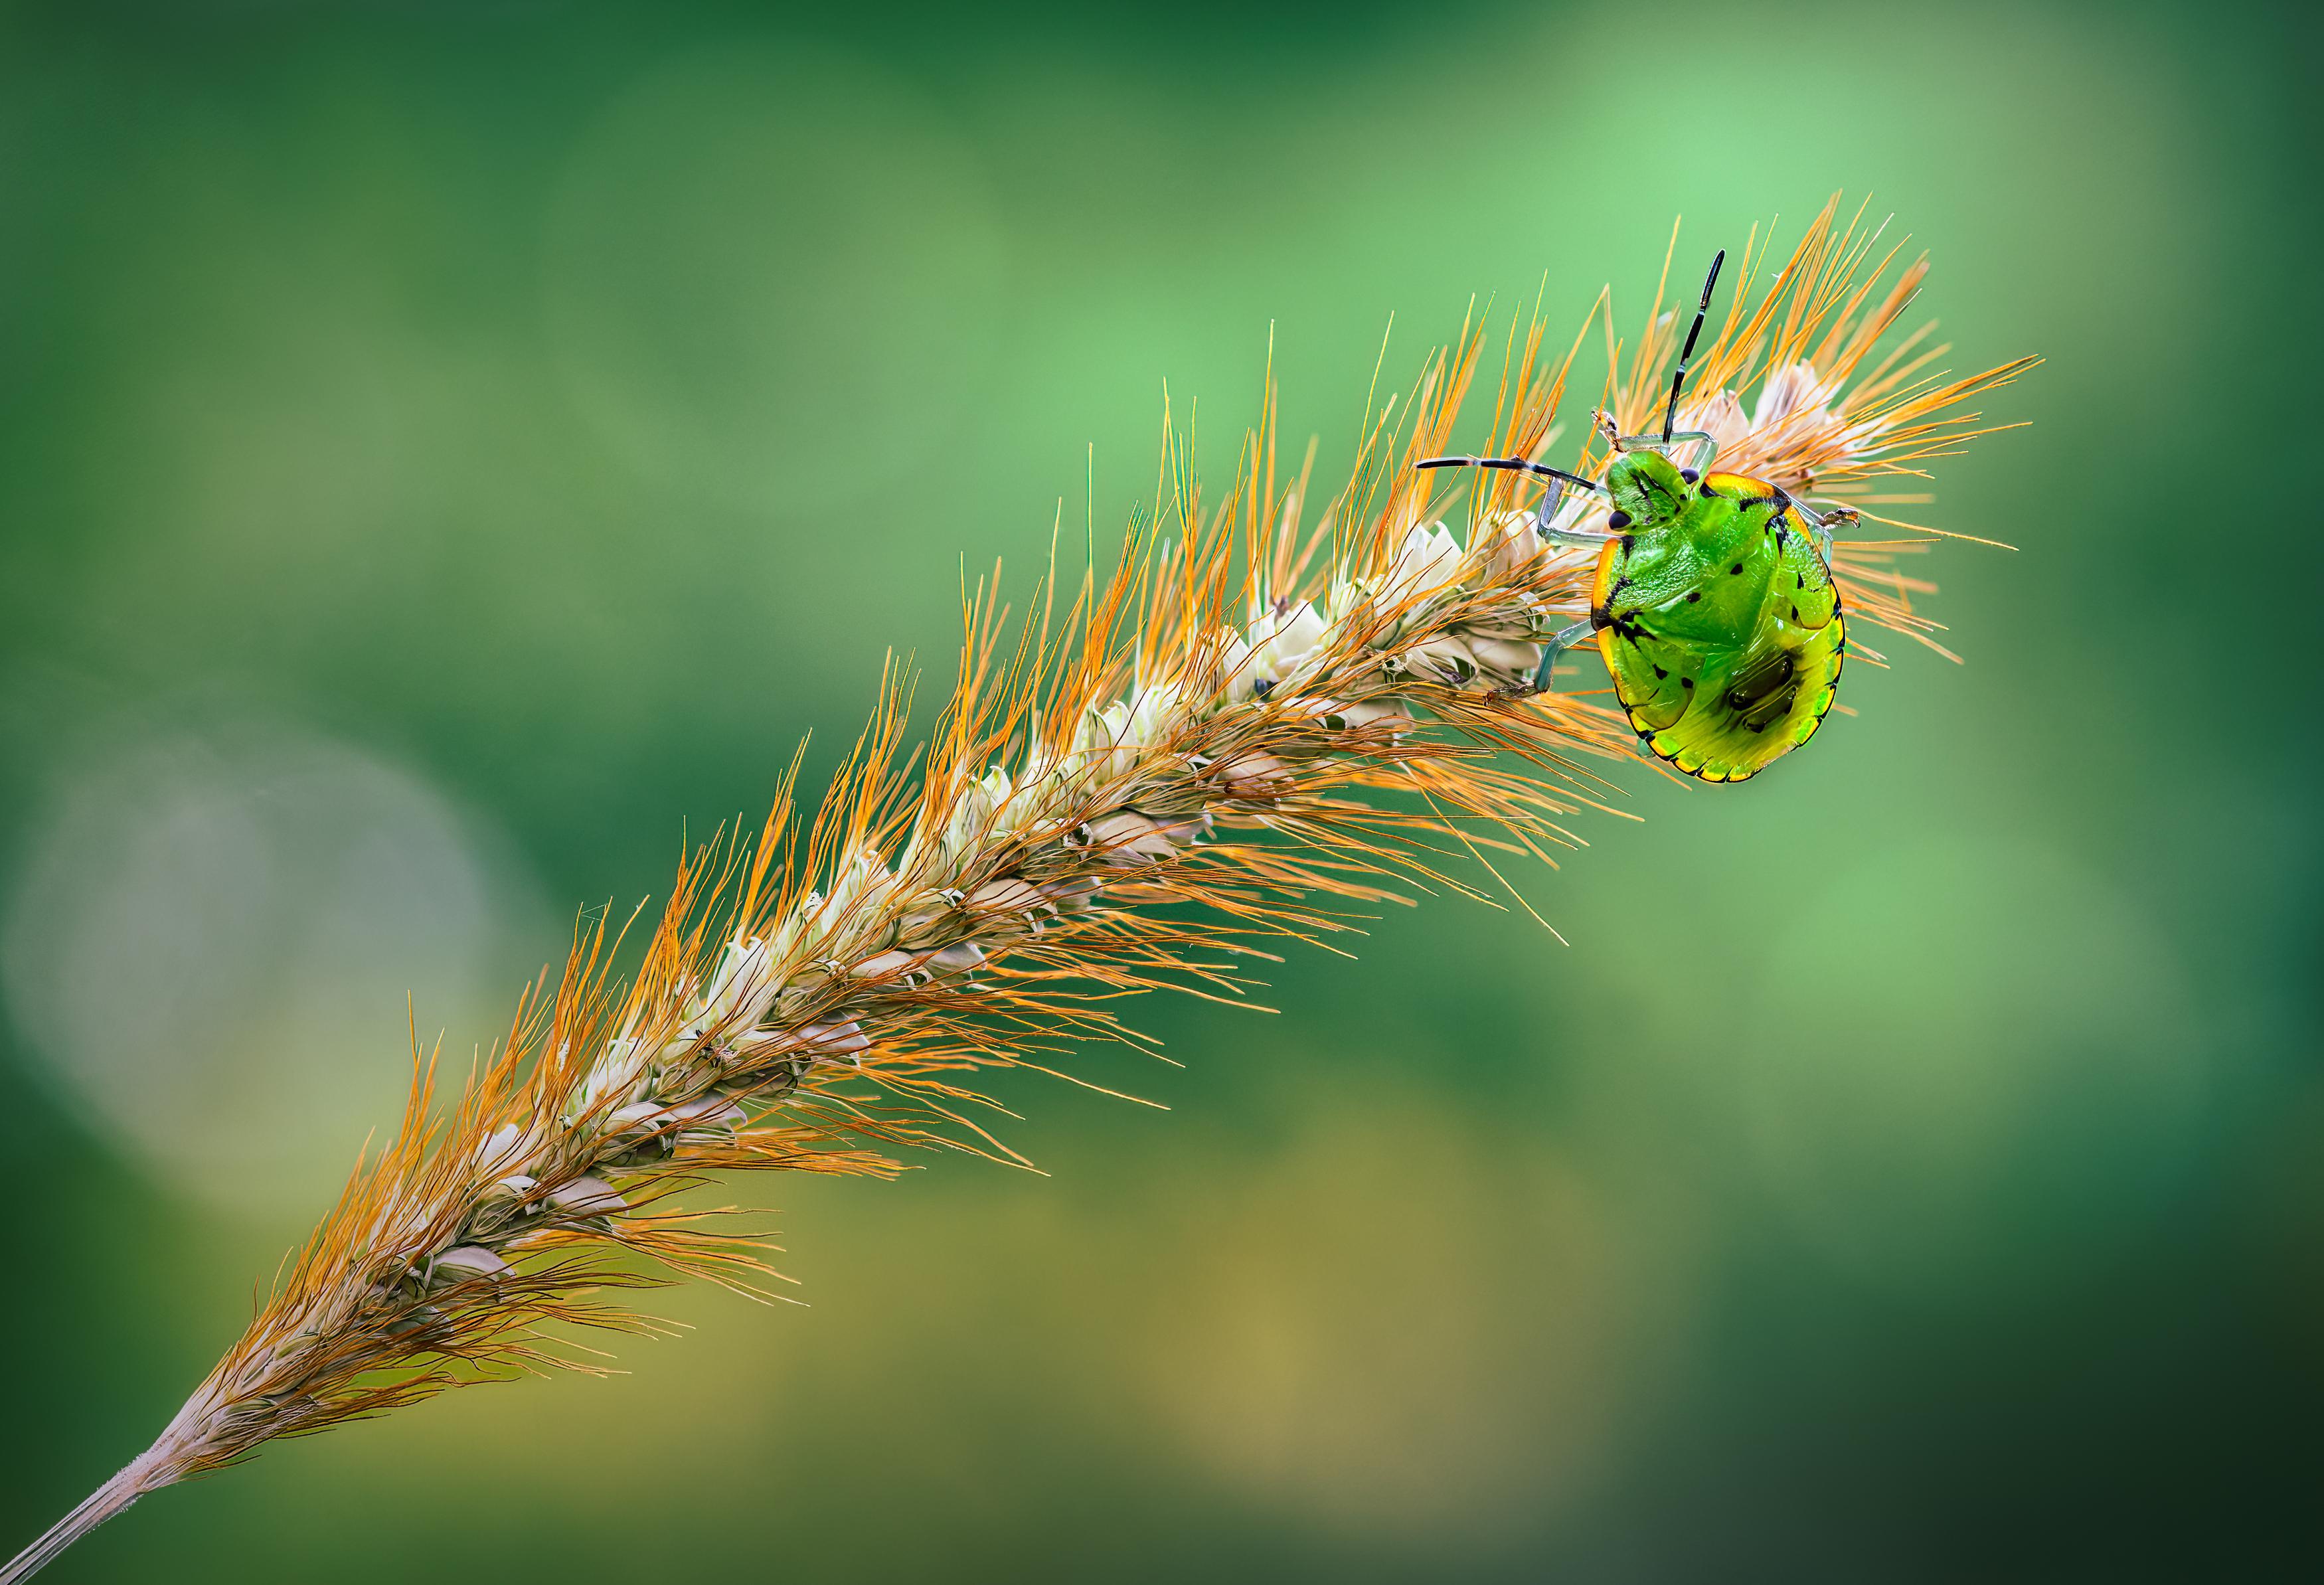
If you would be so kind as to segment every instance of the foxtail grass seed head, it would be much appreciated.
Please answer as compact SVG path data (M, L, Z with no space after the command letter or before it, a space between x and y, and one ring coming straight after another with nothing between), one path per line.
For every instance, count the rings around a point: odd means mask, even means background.
M1208 504L1169 434L1154 511L1108 580L1041 588L1013 640L989 585L967 604L958 681L920 761L907 754L907 679L890 671L872 720L811 821L798 818L791 770L755 840L720 839L688 856L629 981L610 973L620 934L590 921L561 972L524 992L507 1037L446 1108L432 1058L420 1063L397 1138L355 1173L258 1316L151 1448L0 1573L17 1581L142 1493L229 1464L268 1441L401 1406L464 1383L591 1362L556 1341L562 1327L653 1331L659 1323L619 1302L626 1291L689 1275L755 1294L760 1247L676 1198L707 1177L764 1168L888 1177L898 1148L945 1147L1020 1160L981 1124L982 1072L1033 1066L1072 1040L1137 1037L1116 1019L1121 994L1173 986L1231 1000L1250 988L1243 963L1285 938L1321 942L1406 881L1477 896L1445 861L1570 845L1569 819L1612 793L1600 769L1637 754L1629 723L1600 702L1536 685L1549 640L1587 616L1605 498L1576 490L1542 520L1542 479L1516 470L1466 474L1465 509L1447 515L1443 477L1410 465L1448 450L1485 341L1473 327L1426 361L1409 398L1370 419L1351 480L1310 528L1301 522L1307 477L1279 478L1272 385L1222 501ZM1965 401L2015 376L2024 360L1959 381L1931 374L1926 330L1877 350L1922 281L1922 262L1880 284L1895 257L1828 207L1763 291L1748 248L1732 308L1693 367L1675 423L1715 438L1724 467L1754 475L1834 515L1925 498L1895 490L1978 429ZM1626 358L1607 319L1605 382L1569 473L1602 481L1616 454L1608 439L1657 426L1677 336L1659 298ZM1511 335L1488 444L1491 456L1531 460L1548 450L1583 340L1550 362L1538 322ZM1837 543L1831 567L1852 615L1933 645L1895 557L1925 543Z

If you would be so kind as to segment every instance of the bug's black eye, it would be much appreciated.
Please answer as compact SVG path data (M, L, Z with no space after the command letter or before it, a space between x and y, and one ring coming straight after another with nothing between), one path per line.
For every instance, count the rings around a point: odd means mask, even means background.
M1609 526L1615 530L1626 529L1630 525L1632 519L1626 511L1617 509L1610 513L1609 519Z
M1697 470L1692 468L1681 469L1681 476L1689 486L1699 483L1700 475Z

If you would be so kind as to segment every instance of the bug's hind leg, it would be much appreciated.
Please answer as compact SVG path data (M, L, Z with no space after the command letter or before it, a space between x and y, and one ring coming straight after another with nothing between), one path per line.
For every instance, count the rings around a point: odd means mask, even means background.
M1819 512L1794 500L1789 500L1789 504L1812 532L1822 553L1828 558L1831 552L1836 531L1844 528L1853 528L1860 522L1860 513L1850 506L1828 507Z
M1588 639L1595 631L1597 624L1594 618L1586 618L1556 633L1545 641L1543 656L1536 674L1534 687L1536 693L1553 692L1552 679L1554 667L1561 653Z

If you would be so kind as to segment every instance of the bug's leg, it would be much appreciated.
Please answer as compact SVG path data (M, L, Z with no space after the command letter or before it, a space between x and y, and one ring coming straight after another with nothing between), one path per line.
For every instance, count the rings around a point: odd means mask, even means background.
M1706 431L1681 431L1670 438L1673 444L1690 440L1701 442L1703 448L1702 455L1693 462L1690 470L1698 475L1711 472L1720 451L1718 440Z
M1861 520L1856 509L1849 507L1829 507L1819 512L1787 496L1786 502L1813 533L1821 551L1828 558L1831 553L1835 533L1840 529L1855 527Z
M1535 518L1534 531L1544 544L1596 548L1603 546L1611 532L1559 528L1553 525L1551 516L1559 502L1560 486L1554 483Z
M1613 530L1595 530L1556 527L1553 520L1563 499L1564 480L1553 478L1536 512L1533 527L1536 536L1544 544L1595 548L1601 548Z
M1667 438L1657 433L1622 434L1612 412L1600 410L1593 414L1597 429L1618 453L1650 451L1666 453L1668 447L1680 441L1698 439L1709 442L1712 439L1708 434L1698 431L1680 432Z
M1556 661L1562 652L1589 638L1596 628L1594 618L1585 618L1550 637L1544 644L1544 653L1535 677L1535 693L1553 692L1552 678Z

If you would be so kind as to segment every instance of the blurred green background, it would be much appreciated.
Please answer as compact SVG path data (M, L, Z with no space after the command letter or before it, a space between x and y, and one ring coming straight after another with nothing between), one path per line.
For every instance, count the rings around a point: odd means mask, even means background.
M246 1317L251 1295L401 1094L407 1004L456 1052L491 1037L580 904L659 892L682 834L761 806L801 733L818 779L863 717L887 647L948 657L961 558L1033 571L1093 451L1101 534L1150 492L1164 381L1222 480L1273 338L1287 433L1345 468L1387 318L1398 386L1476 295L1545 308L1560 344L1603 282L1634 326L1678 214L1684 266L1779 214L1788 238L1840 188L1928 246L1955 370L2046 355L1989 412L2031 422L1945 466L1933 521L2024 546L1934 557L1960 668L1920 653L1849 673L1857 716L1745 789L1627 779L1641 824L1589 819L1590 848L1525 886L1572 945L1509 914L1445 901L1382 921L1360 962L1296 960L1259 1018L1173 999L1144 1009L1185 1071L1092 1052L1087 1068L1173 1110L1022 1085L1013 1138L1054 1176L944 1157L899 1184L765 1182L808 1309L672 1292L682 1341L618 1343L623 1375L466 1392L148 1500L54 1569L63 1580L1037 1579L1815 1580L2310 1579L2324 1570L2324 1077L2319 1071L2310 475L2317 28L2292 7L2015 5L1163 5L788 14L752 5L88 1L0 10L0 1151L4 1162L0 1552L14 1550L144 1444Z

